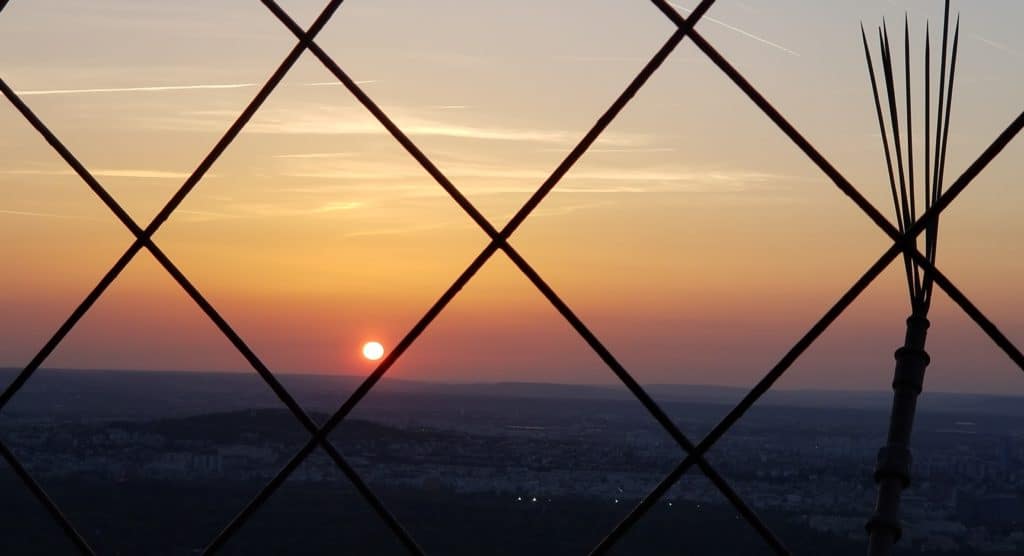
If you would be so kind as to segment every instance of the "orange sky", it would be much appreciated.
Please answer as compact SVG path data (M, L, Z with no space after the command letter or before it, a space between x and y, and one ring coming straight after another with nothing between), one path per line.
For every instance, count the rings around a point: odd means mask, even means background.
M685 42L513 238L512 243L641 381L748 385L761 376L887 247L886 238L693 46ZM312 57L306 55L155 238L161 247L275 371L368 373L358 347L372 338L392 347L486 244L487 237ZM497 227L513 214L673 30L653 7L634 1L482 3L351 2L322 33L321 43ZM294 42L259 2L140 4L118 0L85 5L64 1L12 2L0 19L0 74L143 226L201 160ZM887 215L891 209L857 26L910 10L919 35L926 15L938 21L937 2L762 2L716 4L701 30ZM22 367L130 243L132 237L9 104L1 103L0 116L0 366ZM480 273L396 367L394 376L422 379L611 382L615 378L501 253ZM144 251L49 360L48 367L246 370L246 364ZM1013 339L1024 340L1021 294L1021 192L1016 183L1024 148L1019 140L975 182L945 216L938 264ZM1022 8L1005 1L961 6L964 29L948 173L956 177L1022 109L1024 41L1009 23ZM908 305L897 265L878 281L779 384L791 388L887 388ZM932 318L930 388L1024 393L1024 376L940 293ZM295 0L284 5L309 21L319 3Z

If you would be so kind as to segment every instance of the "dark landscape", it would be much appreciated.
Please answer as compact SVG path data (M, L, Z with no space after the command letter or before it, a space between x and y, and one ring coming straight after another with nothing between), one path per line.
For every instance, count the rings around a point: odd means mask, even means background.
M622 387L531 384L445 384L385 379L330 436L333 444L429 554L583 554L592 548L686 455ZM179 554L201 551L308 440L308 434L254 374L43 370L15 398L0 421L1 436L98 552L108 554ZM707 457L795 553L860 554L865 512L874 500L873 454L886 428L888 393L871 392L774 391L713 448ZM1015 554L1024 548L1024 478L1018 470L1024 459L1024 411L1014 397L927 393L923 398L915 435L914 483L903 501L908 524L901 554ZM404 550L325 453L315 451L225 547L225 552L388 554ZM656 505L616 548L616 554L771 553L708 480L694 469ZM73 551L53 521L7 467L0 475L7 498L0 517L15 526L5 538L6 552L47 554ZM650 385L649 391L695 443L720 420L744 392L728 388ZM281 379L318 424L326 420L358 383L358 378L314 375L281 375Z

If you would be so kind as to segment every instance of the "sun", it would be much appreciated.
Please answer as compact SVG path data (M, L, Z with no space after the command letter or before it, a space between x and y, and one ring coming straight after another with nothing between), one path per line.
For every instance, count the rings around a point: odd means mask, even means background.
M384 348L382 344L375 341L365 343L362 347L362 353L365 358L372 361L380 360L384 353Z

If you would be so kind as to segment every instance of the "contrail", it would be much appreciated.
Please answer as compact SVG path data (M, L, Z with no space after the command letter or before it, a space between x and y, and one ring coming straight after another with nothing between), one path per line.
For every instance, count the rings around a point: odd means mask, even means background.
M256 83L236 83L232 84L214 84L180 85L137 87L109 88L69 89L15 91L19 96L26 96L66 95L89 94L144 92L186 91L191 90L219 90L253 88L261 85ZM299 85L310 87L331 85L336 84L341 86L340 82L318 82L314 83L303 83ZM375 79L355 82L359 84L376 83Z
M162 86L140 87L110 88L75 89L32 90L30 91L16 91L17 95L26 96L60 95L79 94L111 93L132 92L155 92L189 90L208 90L231 89L247 88L257 86L253 83L240 83L238 84L217 84L195 85Z
M706 15L701 18L702 21L705 20L740 34L744 36L781 51L793 56L800 56L800 54L788 48L753 34L712 17ZM670 2L669 5L691 14L692 10Z
M57 218L77 218L72 216L49 213L11 210L0 209L0 214L20 216L38 217Z
M1001 43L989 39L977 34L971 34L970 37L991 47L1005 52L1018 57L1022 57L1021 53Z

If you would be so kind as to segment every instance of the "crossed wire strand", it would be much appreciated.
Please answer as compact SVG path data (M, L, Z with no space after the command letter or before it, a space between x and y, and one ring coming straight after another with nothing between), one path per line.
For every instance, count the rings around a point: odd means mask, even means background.
M238 336L152 242L150 237L197 183L273 89L305 48L315 44L312 40L340 4L340 0L330 4L308 33L303 33L274 2L263 2L278 15L284 17L301 41L222 140L145 231L141 230L59 141L26 107L9 87L3 86L6 95L123 222L137 238L135 242L42 351L5 391L0 401L0 408L19 390L68 332L143 246L147 247L231 340L308 430L316 427ZM557 177L551 179L542 193L538 193L500 235L458 191L406 138L404 142L438 181L492 238L492 245L499 245L547 295L613 368L634 391L640 388L569 309L511 247L504 241L589 146L600 132L685 35L686 30L681 30L618 101L614 107L570 157L571 161L559 168ZM771 541L771 534L742 501L705 462L700 462L702 468L733 502L739 511L758 524ZM398 139L402 132L363 94L357 91L357 96ZM653 412L683 447L691 450L693 446L678 430L665 414L655 407ZM359 487L361 482L336 451L332 457ZM397 534L408 537L378 502L379 511L390 523ZM331 452L325 432L310 443L310 449L320 442ZM715 0L707 0L697 15L692 17L694 23ZM495 249L488 248L476 268L482 265ZM637 397L645 398L653 407L654 402L640 390ZM411 540L406 540L407 547L414 551L419 551ZM87 547L79 534L75 533L77 544ZM364 494L372 503L377 501L368 491ZM318 55L325 60L330 59L317 47ZM356 85L348 79L346 84L352 88ZM337 74L341 70L330 60ZM474 271L466 274L466 281L473 275ZM65 519L68 530L73 531Z
M912 251L910 256L916 259L925 259L911 243L901 235L883 215L879 212L821 155L792 126L719 54L695 30L691 30L691 35L700 48L735 81L751 98L760 107L810 156L863 211L895 241L894 246L884 254L840 301L812 330L808 337L789 353L787 359L794 361L806 347L799 347L803 344L808 345L849 305L900 252ZM926 260L921 267L933 275L936 281L959 306L1016 362L1024 369L1024 358L1020 353L992 323L940 272ZM916 238L926 227L970 182L1015 136L1024 120L1018 119L980 158L951 189L943 202L937 203L935 210L923 215L918 224L907 236ZM594 345L596 338L592 342L582 322L577 325L567 307L561 306L557 298L539 279L522 259L517 256L505 242L502 247L520 268L585 338L591 345L614 370L617 365L610 354L602 353L603 349ZM727 421L735 422L746 410L792 363L779 365L775 372L770 374L773 378L758 388L728 416ZM653 0L656 5L666 13L677 25L680 31L686 31L688 22L663 1ZM688 448L689 455L682 465L687 468L700 458L717 438L712 438L696 453ZM311 51L321 59L339 78L345 81L340 71L316 45L311 45ZM293 23L288 23L286 15L279 11L274 11L293 32L299 32ZM590 144L585 141L573 152L582 154ZM353 397L354 401L348 405L348 411L362 398L358 391ZM707 8L703 5L698 7L691 18L702 15L701 8ZM473 273L483 262L478 259L471 267ZM410 152L421 162L427 159L417 152ZM627 373L622 372L627 378L620 377L628 385L632 379ZM521 210L511 222L515 223L517 218L521 216L525 219L525 213ZM376 380L372 377L367 382L366 392ZM732 425L730 424L720 429L719 436ZM481 258L489 257L491 253L485 250ZM638 398L647 405L642 394L637 394ZM432 168L428 160L425 164L429 172ZM432 175L439 178L440 172L431 171ZM346 406L338 414L347 414ZM614 117L614 113L610 111L604 115ZM643 389L631 389L635 394ZM539 195L545 195L543 186ZM572 162L572 155L566 160ZM780 549L782 545L772 545ZM489 234L493 234L492 230L487 230ZM350 89L356 88L350 84ZM596 551L601 552L600 546ZM401 354L394 354L396 358ZM635 521L632 513L630 517Z
M273 0L264 0L264 4L298 37L309 42L309 49L353 94L478 224L492 238L491 242L408 335L399 342L388 356L325 424L321 434L325 437L341 422L438 314L498 249L502 249L598 354L678 443L689 453L694 446L584 324L506 240L582 155L685 36L688 26L682 26L667 42L538 191L500 232L486 220L444 175L316 43L305 38L302 31ZM213 542L209 548L218 549L273 493L313 450L315 443L312 439ZM698 464L725 496L777 552L786 553L784 546L709 464L700 459ZM714 0L706 0L689 19L689 27L710 7Z
M327 440L327 435L335 428L479 269L499 248L509 257L577 331L689 455L595 548L594 553L605 553L693 464L697 464L777 553L788 553L782 544L706 462L702 455L723 435L891 262L900 253L908 253L963 310L1024 370L1024 355L940 272L911 243L1024 127L1024 112L1016 119L931 209L905 234L901 234L746 80L692 27L715 1L705 0L685 19L663 0L651 0L678 28L672 36L541 187L499 233L313 40L343 0L332 0L311 27L305 32L272 0L261 0L300 41L206 158L145 231L134 222L0 79L2 91L135 235L137 240L33 361L0 396L0 410L139 250L145 246L238 348L312 436L309 442L206 549L214 552L237 530L317 445L322 445L412 553L423 553ZM583 154L674 49L688 35L806 155L895 242L727 416L695 447L570 309L512 247L507 239ZM271 373L150 239L240 131L302 53L309 49L412 155L492 239L488 246L328 421L318 429ZM0 452L84 552L91 553L86 543L1 442ZM7 0L0 0L1 12Z
M235 138L306 49L300 42L289 54L226 133L145 230L141 228L1 78L0 90L44 138L101 199L137 239L33 359L0 396L0 411L21 388L140 250L145 247L201 308L264 380L305 429L312 434L318 427L264 364L152 240L152 236L166 220ZM323 440L321 444L335 463L409 551L420 555L422 551L332 444ZM80 551L90 554L94 551L28 473L13 457L8 448L0 443L0 453L57 520ZM344 0L331 0L309 30L309 35L316 36Z
M845 194L880 228L895 242L811 328L755 386L707 435L697 446L696 454L704 454L752 407L834 321L892 262L901 253L907 253L946 293L1023 371L1024 356L994 324L942 273L917 249L915 240L1016 136L1024 126L1024 111L1013 121L929 210L903 235L844 177L720 54L694 29L689 37L834 183ZM692 452L630 512L594 550L591 554L604 554L678 482L694 462ZM678 26L685 21L672 6L663 0L651 0Z

